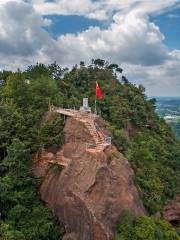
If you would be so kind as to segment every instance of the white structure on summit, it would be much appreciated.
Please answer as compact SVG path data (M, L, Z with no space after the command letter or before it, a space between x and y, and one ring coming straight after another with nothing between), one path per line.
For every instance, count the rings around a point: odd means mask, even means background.
M91 112L91 109L88 104L88 98L83 98L83 106L81 107L80 108L81 111L90 112Z
M94 143L87 143L87 151L94 152L98 152L103 151L106 147L111 145L111 137L108 136L103 133L103 131L98 125L95 121L98 117L97 115L92 113L91 110L91 109L88 105L88 98L84 98L83 101L83 105L84 106L80 107L80 110L70 109L55 107L51 105L50 106L49 110L52 112L56 112L62 114L62 115L71 117L84 124L84 125L88 130L93 139Z

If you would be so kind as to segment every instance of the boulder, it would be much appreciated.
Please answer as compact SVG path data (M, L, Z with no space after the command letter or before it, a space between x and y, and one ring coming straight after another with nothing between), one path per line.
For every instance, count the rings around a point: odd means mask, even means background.
M176 196L176 198L168 202L165 206L163 210L163 215L164 219L168 221L174 226L175 226L175 227L180 225L180 194Z

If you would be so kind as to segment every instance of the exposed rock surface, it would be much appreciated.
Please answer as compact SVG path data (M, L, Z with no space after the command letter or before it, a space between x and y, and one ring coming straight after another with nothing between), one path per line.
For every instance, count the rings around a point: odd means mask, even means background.
M43 182L40 189L40 194L43 201L45 201L59 219L64 222L67 235L67 239L71 239L73 234L76 236L77 240L105 240L112 239L117 221L124 210L129 210L137 216L144 214L144 208L139 198L138 193L133 183L133 172L127 160L118 152L114 146L107 147L104 151L98 152L90 152L86 151L86 142L93 140L88 131L83 124L72 118L68 118L65 125L65 143L63 147L55 153L45 151L36 156L34 168L34 172L37 177L43 177ZM55 164L50 168L48 162L57 161L60 165L62 162L63 168L59 167Z
M168 202L164 208L163 213L163 217L168 221L174 226L179 226L180 224L180 195L177 195L175 199Z

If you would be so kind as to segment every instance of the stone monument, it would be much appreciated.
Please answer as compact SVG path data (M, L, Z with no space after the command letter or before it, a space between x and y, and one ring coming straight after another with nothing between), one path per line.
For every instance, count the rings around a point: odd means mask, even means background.
M88 104L88 98L83 98L83 106L80 107L80 111L89 112L91 112L91 109Z

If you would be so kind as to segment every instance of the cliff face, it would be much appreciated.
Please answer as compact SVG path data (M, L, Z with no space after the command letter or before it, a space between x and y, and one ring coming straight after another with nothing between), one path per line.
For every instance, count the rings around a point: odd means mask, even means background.
M118 152L114 146L108 146L104 151L96 152L92 152L86 151L86 142L92 141L92 137L88 131L84 124L72 118L67 118L64 130L65 134L65 145L55 153L44 151L35 158L34 172L37 177L43 177L43 181L40 190L41 199L51 208L53 212L65 225L66 232L74 236L73 239L84 240L105 240L112 239L117 221L124 210L129 210L137 216L144 214L144 208L139 198L138 193L133 183L133 172L127 160Z
M171 223L172 225L176 227L180 225L180 194L178 195L177 195L175 199L168 202L164 208L163 211L163 215L164 219L165 219Z

